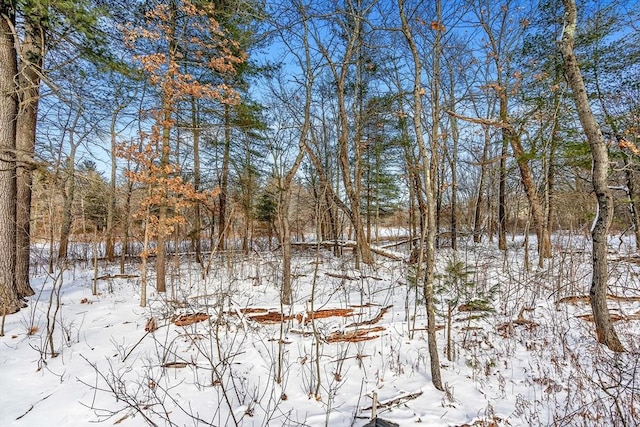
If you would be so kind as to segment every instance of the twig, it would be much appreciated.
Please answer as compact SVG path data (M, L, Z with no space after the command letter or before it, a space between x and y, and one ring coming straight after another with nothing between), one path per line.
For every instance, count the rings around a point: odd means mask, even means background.
M125 356L122 361L122 362L126 361L126 360L132 352L143 340L150 332L146 332L142 337L129 351Z
M35 405L45 400L53 394L53 392L42 398L35 403L29 406L31 407L24 413L16 418L16 420L19 420L25 416L32 410L34 409Z

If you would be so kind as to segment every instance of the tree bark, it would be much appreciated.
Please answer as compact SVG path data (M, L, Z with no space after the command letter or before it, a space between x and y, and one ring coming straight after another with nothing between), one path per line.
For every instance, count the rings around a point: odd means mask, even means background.
M0 274L0 315L10 314L18 311L21 307L15 282L16 238L16 187L15 172L16 164L14 154L16 146L16 119L18 112L18 102L15 83L17 72L17 61L12 28L15 23L15 17L7 2L0 2L0 219Z
M597 216L592 229L593 252L592 257L593 273L590 291L590 300L595 322L597 340L615 352L623 352L625 349L618 337L613 325L607 304L608 274L607 254L609 229L613 218L613 199L608 184L609 159L607 146L599 126L591 109L586 89L574 50L574 44L577 21L577 11L575 0L563 0L565 12L564 19L564 27L560 47L564 62L564 67L569 85L572 89L574 100L580 121L588 141L593 159L592 172L592 182L596 195L598 206Z
M35 18L29 15L25 17L25 24L24 37L21 48L22 56L19 65L18 89L20 106L17 119L16 144L18 159L16 167L16 184L17 188L16 205L16 285L19 297L32 296L34 292L30 285L29 273L30 261L30 231L33 159L35 147L37 116L39 97L40 76L43 64L45 36L43 28L39 22L34 22Z

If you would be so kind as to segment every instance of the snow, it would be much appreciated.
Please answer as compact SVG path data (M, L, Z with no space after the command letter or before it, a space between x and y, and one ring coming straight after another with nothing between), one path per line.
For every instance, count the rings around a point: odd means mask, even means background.
M499 284L499 292L490 303L494 310L472 319L473 313L455 311L452 332L455 356L451 362L446 357L446 328L437 333L445 392L437 391L431 383L424 308L420 302L420 290L411 285L409 264L379 255L375 266L354 270L350 254L337 259L328 252L296 248L294 258L294 305L280 307L278 285L282 277L277 253L216 255L207 278L187 255L181 257L178 269L169 261L170 288L166 295L157 295L150 285L148 307L139 307L140 278L113 278L98 281L98 295L92 295L93 266L79 262L51 275L38 268L32 282L37 294L29 300L28 307L5 318L5 336L0 339L0 426L86 426L99 421L126 426L264 425L361 426L369 422L372 393L377 392L379 417L403 425L449 426L495 422L498 426L565 425L638 425L631 409L640 410L640 372L637 354L640 350L640 299L611 300L611 310L626 318L614 324L630 353L616 356L595 342L593 324L575 316L590 313L589 302L559 303L562 297L587 295L590 282L590 244L583 236L554 235L554 258L538 269L534 239L529 239L530 271L524 271L523 235L513 238L505 255L489 243L462 242L456 254L446 248L438 251L436 268L441 282L448 261L461 260L468 266L475 296ZM640 265L629 239L611 238L611 294L628 297L640 297ZM260 323L247 308L260 308L293 316L283 323ZM331 342L327 338L375 327L385 328L368 334L377 338L359 342ZM309 319L308 310L353 309L353 315ZM185 326L174 325L179 314L208 313L209 319ZM439 297L437 324L446 325L446 294ZM98 275L117 275L119 267L100 263ZM144 326L151 317L157 318L158 329L147 333ZM55 357L51 355L46 331L52 328ZM139 275L136 263L128 264L126 274ZM413 397L388 407L382 404L405 396ZM379 322L367 324L389 306ZM391 255L406 258L401 246ZM514 325L520 313L525 322ZM280 364L282 381L276 381Z

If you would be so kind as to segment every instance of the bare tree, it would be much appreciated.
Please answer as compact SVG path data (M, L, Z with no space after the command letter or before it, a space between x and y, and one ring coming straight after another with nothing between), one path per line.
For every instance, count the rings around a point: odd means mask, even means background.
M280 298L282 304L292 304L291 255L291 229L289 215L291 200L291 189L294 178L303 160L311 122L311 112L312 92L316 73L312 67L311 52L309 42L309 31L307 18L301 3L296 2L295 7L301 16L302 34L300 35L303 48L301 54L299 49L294 48L287 39L290 37L290 29L280 29L283 42L294 56L304 76L303 82L304 92L304 106L301 119L297 121L300 127L297 147L298 151L293 162L283 170L277 170L276 174L277 186L277 203L276 214L278 233L282 247L283 280L281 288ZM300 106L287 103L290 109L298 110ZM276 160L276 170L278 165Z
M429 154L423 138L422 109L422 96L424 92L421 80L421 56L414 38L404 7L404 0L398 0L402 31L410 50L413 61L413 72L414 76L413 87L413 120L415 136L422 163L422 185L417 190L425 195L424 209L421 209L422 221L420 253L418 263L419 269L424 265L424 277L423 282L428 321L428 343L433 387L439 390L445 390L442 383L436 337L434 290L435 238L436 238L435 195L431 172Z
M625 349L618 337L613 325L607 304L608 275L608 238L610 226L613 218L613 199L608 184L609 158L607 146L598 123L591 109L586 89L574 50L574 45L577 27L577 9L575 0L562 0L565 9L564 26L560 47L563 57L566 76L573 93L574 100L580 121L588 141L593 161L592 170L592 182L598 203L597 216L592 229L592 244L593 272L590 293L590 300L595 320L597 340L615 352L623 352Z
M352 69L351 65L357 61L362 44L365 29L366 17L375 3L365 5L362 1L347 1L345 5L347 11L336 14L336 23L342 29L341 33L345 38L341 58L336 58L332 47L328 46L322 39L322 33L316 29L311 34L327 65L333 78L336 92L338 112L338 157L344 189L347 196L348 204L339 204L351 221L356 239L358 259L367 264L373 264L373 256L367 239L361 214L362 156L363 146L361 116L355 112L355 124L351 125L347 103L347 87ZM360 99L362 87L356 83L354 89L353 101L356 109ZM354 150L350 158L350 149ZM354 136L350 136L353 130Z

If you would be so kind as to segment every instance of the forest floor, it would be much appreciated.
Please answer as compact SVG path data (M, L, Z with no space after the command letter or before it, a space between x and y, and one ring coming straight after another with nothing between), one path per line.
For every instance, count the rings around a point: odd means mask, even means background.
M294 252L294 305L282 307L279 303L280 264L278 251L215 255L207 275L188 255L170 263L169 292L159 295L150 285L148 307L139 306L141 280L137 263L129 264L123 278L117 265L99 264L96 296L92 292L95 274L91 261L74 263L52 274L34 268L33 288L37 291L23 311L5 318L5 336L0 339L0 426L86 426L97 422L127 426L162 425L181 426L362 426L368 422L375 392L378 416L403 426L534 426L539 425L640 426L640 255L634 251L633 241L613 237L610 242L610 307L617 331L629 352L617 355L596 343L588 298L591 273L590 241L581 236L554 235L554 257L538 268L533 238L525 249L522 235L510 240L507 253L496 250L495 244L460 242L458 252L442 249L437 252L438 348L445 392L432 387L424 305L409 264L379 256L375 265L355 270L351 251L338 258L325 249L298 248Z

